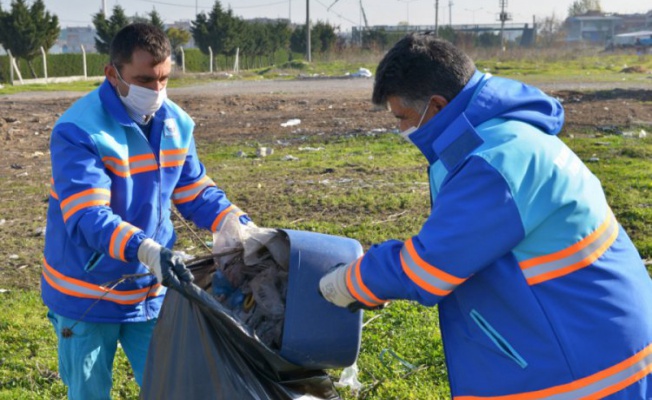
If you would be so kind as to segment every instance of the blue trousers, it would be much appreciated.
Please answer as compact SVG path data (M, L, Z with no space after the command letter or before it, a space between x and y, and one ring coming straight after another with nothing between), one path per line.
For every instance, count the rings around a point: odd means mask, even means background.
M156 319L144 322L132 323L102 323L80 322L62 316L49 311L48 316L54 327L58 340L58 350L59 372L63 382L68 388L68 399L73 400L99 400L110 399L110 393L112 385L112 366L119 341L132 367L137 383L141 386L148 348L155 324ZM64 329L74 327L72 336L66 337L61 333Z

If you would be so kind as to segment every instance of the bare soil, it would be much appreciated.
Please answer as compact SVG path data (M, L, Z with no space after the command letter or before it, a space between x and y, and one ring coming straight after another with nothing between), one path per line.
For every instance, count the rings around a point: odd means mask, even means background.
M388 111L373 106L369 101L372 84L371 80L338 80L241 82L221 83L189 88L169 89L170 97L185 109L196 121L196 138L198 147L211 143L238 143L254 141L263 145L304 136L352 134L380 129L391 130L396 128L396 121ZM0 210L0 287L37 288L50 177L48 144L51 129L60 115L82 94L66 92L39 92L5 96L0 96L0 197L4 206ZM612 133L623 132L638 126L652 126L652 88L612 88L604 85L589 92L570 90L547 89L543 84L542 89L563 101L566 113L566 126L563 132L602 131ZM285 128L281 124L292 119L301 119L301 124Z

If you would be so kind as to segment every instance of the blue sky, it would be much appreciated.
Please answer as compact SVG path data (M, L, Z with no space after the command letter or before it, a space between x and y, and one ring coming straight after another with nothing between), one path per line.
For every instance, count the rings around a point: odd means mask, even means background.
M116 4L120 4L126 11L127 15L148 14L154 7L166 23L193 19L196 12L209 11L213 4L214 0L43 0L49 11L58 15L61 27L90 25L94 13L98 12L105 1L109 12ZM435 18L435 0L361 0L370 25L393 25L405 20L413 25L433 25ZM221 4L225 7L230 6L236 15L246 18L264 17L277 18L290 18L295 23L305 23L306 15L306 0L222 0ZM453 24L469 23L496 23L500 0L439 0L439 25L447 25L451 19ZM342 30L348 30L362 23L360 8L360 0L310 0L311 21L320 20L340 26ZM506 10L513 16L513 22L530 23L535 16L538 20L554 15L560 19L565 18L572 0L506 0L508 6ZM644 0L600 0L603 10L607 12L622 13L645 12L652 9L652 5ZM0 0L3 8L8 8L11 0Z

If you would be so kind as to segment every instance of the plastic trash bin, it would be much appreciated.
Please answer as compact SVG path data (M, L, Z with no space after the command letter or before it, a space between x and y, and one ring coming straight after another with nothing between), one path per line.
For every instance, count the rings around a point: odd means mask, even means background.
M363 251L359 242L354 239L305 231L281 230L287 234L290 244L290 257L285 317L280 355L288 361L308 369L342 368L352 365L357 358L360 348L362 321L362 311L353 313L346 309L335 306L323 299L318 292L318 284L321 277L332 267L339 263L349 263L362 256Z

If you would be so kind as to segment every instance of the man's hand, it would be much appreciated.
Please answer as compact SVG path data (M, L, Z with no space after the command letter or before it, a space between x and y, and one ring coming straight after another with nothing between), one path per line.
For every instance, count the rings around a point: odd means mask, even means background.
M148 238L143 241L138 250L138 258L156 277L158 282L165 286L172 287L179 289L183 282L188 283L192 282L194 278L192 274L186 267L180 256L168 249L160 245L153 240Z
M369 306L356 300L350 293L346 284L347 264L339 264L334 267L325 275L320 279L319 286L319 292L322 297L328 301L340 307L345 307L353 313L362 309L367 310L377 310L382 309L389 303L387 302L374 306Z
M319 280L319 291L323 298L337 306L342 307L346 307L357 301L350 293L347 287L346 282L347 264L338 264Z

